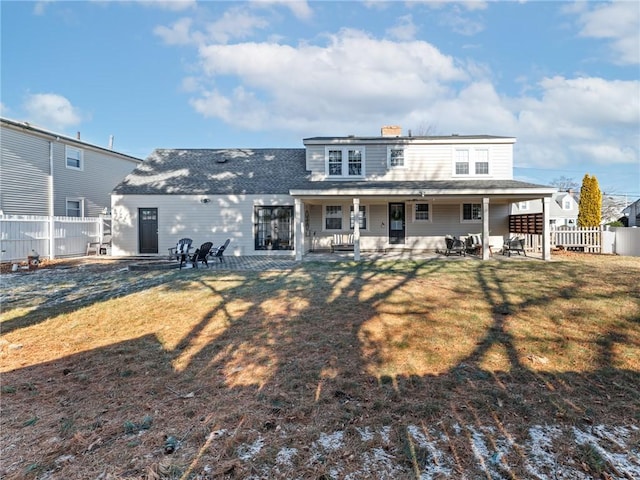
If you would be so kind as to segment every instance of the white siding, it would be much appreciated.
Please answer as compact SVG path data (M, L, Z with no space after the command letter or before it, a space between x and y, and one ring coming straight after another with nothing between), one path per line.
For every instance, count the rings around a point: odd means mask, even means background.
M202 204L203 195L112 195L112 206L113 229L112 236L112 254L116 256L139 255L138 220L138 208L158 208L158 256L167 256L169 248L174 247L179 239L186 237L191 238L197 247L208 240L217 246L222 244L227 238L231 239L226 255L293 255L294 251L255 251L254 242L254 205L294 206L293 198L287 195L276 195L261 197L249 195L205 196L211 201Z
M387 164L387 150L388 144L380 143L368 144L361 142L365 147L365 165L366 179L373 180L394 180L398 181L413 180L450 180L455 178L466 179L490 179L509 180L513 179L513 144L504 144L469 143L462 145L447 143L419 144L407 143L403 145L405 149L405 167L390 169ZM454 161L456 147L468 149L473 153L476 149L489 150L489 175L454 176ZM312 172L312 179L321 180L325 178L325 145L306 145L306 168Z
M370 203L365 199L361 199L359 205L368 207L368 219L367 229L361 229L361 250L381 250L393 248L404 248L418 250L433 250L444 247L444 235L465 236L472 233L481 233L482 223L461 223L460 218L461 205L463 201L448 203L431 203L431 222L414 222L412 213L413 203L409 202L405 203L406 225L406 240L404 245L389 245L388 240L388 203ZM334 233L350 233L349 224L349 208L353 202L349 200L327 201L322 205L307 205L306 209L310 211L310 237L306 245L307 249L317 250L330 248L330 243ZM505 203L490 204L489 212L490 224L490 237L502 237L508 235L508 225L509 205ZM340 205L343 205L343 231L325 231L322 222L324 205ZM481 203L482 199L468 199L463 202Z

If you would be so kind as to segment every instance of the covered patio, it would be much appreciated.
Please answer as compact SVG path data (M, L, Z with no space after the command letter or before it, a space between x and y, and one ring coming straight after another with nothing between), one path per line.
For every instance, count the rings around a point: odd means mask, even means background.
M489 261L502 247L504 240L512 236L509 219L509 206L514 203L541 199L543 207L539 257L544 260L551 260L549 228L550 199L556 189L512 181L457 181L453 182L404 182L400 185L391 185L387 182L363 182L357 185L334 182L328 185L319 185L317 189L291 190L290 194L294 199L294 231L296 260L323 250L330 250L332 238L335 234L350 235L353 239L353 252L343 252L356 261L382 255L411 256L437 255L437 251L445 249L444 239L448 235L463 238L472 234L481 239L478 258Z

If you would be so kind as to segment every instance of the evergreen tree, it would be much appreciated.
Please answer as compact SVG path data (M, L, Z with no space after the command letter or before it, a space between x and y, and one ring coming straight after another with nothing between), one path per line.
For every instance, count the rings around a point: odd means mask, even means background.
M596 177L585 174L580 192L578 223L578 227L597 227L601 225L602 198L602 194Z

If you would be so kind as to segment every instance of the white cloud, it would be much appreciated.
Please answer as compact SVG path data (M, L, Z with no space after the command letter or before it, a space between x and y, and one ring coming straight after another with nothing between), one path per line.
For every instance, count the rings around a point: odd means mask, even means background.
M231 45L210 45L200 49L203 75L219 87L213 92L204 92L201 98L193 101L199 112L223 118L233 124L259 129L293 124L307 132L322 118L345 118L345 124L355 125L359 122L387 122L389 117L415 108L416 104L425 105L447 94L447 82L465 80L465 72L455 65L452 58L444 55L424 41L396 42L375 39L359 31L343 30L329 37L325 46L302 44L296 47L271 43L243 43ZM226 94L220 86L227 76L238 79L243 88ZM270 112L268 116L255 115L256 111Z
M153 31L155 35L159 36L167 45L185 45L194 43L196 44L203 39L190 31L193 22L191 18L182 18L174 22L170 27L162 26L156 26Z
M259 30L267 27L268 23L265 19L255 15L242 8L232 8L225 11L223 15L215 21L203 24L200 30L194 28L194 19L186 17L177 20L170 26L156 26L153 32L169 45L201 45L207 42L226 43L233 39L242 39L252 36Z
M193 75L184 82L185 89L194 93L190 104L203 116L222 119L227 124L251 130L286 130L302 135L375 135L383 124L399 124L415 131L426 125L432 134L489 134L518 137L516 165L556 168L576 161L621 163L638 162L638 128L640 124L640 82L608 80L589 76L570 78L557 76L545 78L519 96L510 98L498 93L493 83L493 73L486 65L461 61L446 55L426 41L379 39L358 30L344 29L326 36L323 44L302 43L293 46L274 42L200 45L200 75ZM411 17L401 20L410 23Z
M10 112L10 110L4 103L0 102L0 116L7 116Z
M61 95L50 93L32 94L27 97L24 106L30 120L34 123L56 129L62 129L79 124L83 118L78 109L74 107L68 99Z
M207 25L206 29L208 34L208 38L215 42L225 43L231 39L243 39L251 36L259 30L267 27L268 23L265 19L255 15L243 9L237 8L233 8L226 11L220 19Z
M394 26L388 29L387 30L387 34L392 38L405 41L414 39L417 32L417 28L413 21L412 15L406 15L399 18Z
M533 148L525 148L519 158L523 164L554 168L567 165L578 157L582 163L586 161L603 164L640 162L638 147L638 130L640 123L640 81L611 81L600 78L587 77L571 79L555 77L542 79L539 83L539 95L509 100L509 108L518 114L517 135L521 144L536 146Z
M41 0L36 2L35 1L33 11L35 15L44 15L47 6L52 3L52 0Z
M456 33L466 36L473 36L484 30L484 24L479 20L471 18L467 13L462 11L458 6L454 6L452 9L440 15L440 23L451 28Z
M294 15L299 19L304 20L310 19L313 15L313 11L306 0L252 0L252 3L257 6L264 6L281 5L289 8Z
M140 3L147 6L171 11L182 11L190 9L196 8L197 4L196 0L140 0Z
M597 3L589 10L582 9L573 12L578 14L578 21L582 27L580 35L585 37L605 39L609 40L613 56L613 62L625 65L635 65L640 63L640 8L637 1L621 1L603 4Z

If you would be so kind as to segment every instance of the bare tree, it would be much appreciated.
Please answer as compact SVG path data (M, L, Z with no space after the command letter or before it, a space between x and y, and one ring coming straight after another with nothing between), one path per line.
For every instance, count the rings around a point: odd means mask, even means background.
M627 205L626 199L626 195L617 195L614 193L603 193L602 200L602 219L605 224L619 220L623 216L622 212Z
M551 181L551 186L557 187L559 191L567 191L572 190L576 191L580 184L573 179L565 176L561 176L556 178Z
M425 122L421 122L417 129L410 130L413 136L432 136L436 134L436 130L434 126Z

